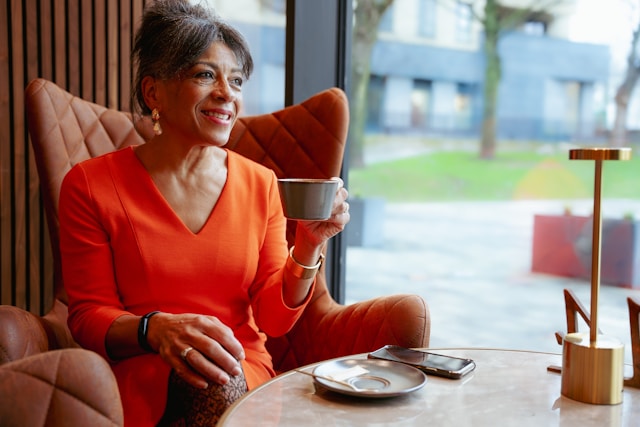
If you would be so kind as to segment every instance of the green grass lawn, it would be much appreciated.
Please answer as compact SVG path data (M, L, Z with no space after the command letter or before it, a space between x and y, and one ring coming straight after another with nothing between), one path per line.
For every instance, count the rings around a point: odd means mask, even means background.
M349 191L351 195L364 197L375 196L383 197L389 201L402 202L474 200L574 199L593 198L594 161L568 160L568 152L549 154L539 154L532 150L498 150L495 160L480 160L476 152L466 151L437 151L412 157L373 164L361 169L351 169L349 176ZM604 161L602 189L602 198L623 198L640 199L640 155L634 152L630 161Z

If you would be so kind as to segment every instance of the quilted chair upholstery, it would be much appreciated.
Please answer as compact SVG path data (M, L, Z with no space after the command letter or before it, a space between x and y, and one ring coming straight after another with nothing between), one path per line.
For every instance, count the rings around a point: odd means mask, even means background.
M427 347L429 342L430 322L428 307L420 296L412 295L398 295L386 296L346 306L338 304L330 295L327 288L324 266L317 276L316 288L312 299L301 318L290 332L282 337L268 339L267 348L273 359L275 368L281 372L319 361L355 353L367 352L387 344L395 344L407 347ZM235 126L229 141L228 147L273 169L279 178L290 177L325 178L340 175L348 128L348 103L345 93L333 87L297 105L269 114L240 118ZM294 242L295 221L289 221L287 235L290 244Z
M0 369L0 389L15 391L10 393L2 393L0 407L0 424L4 427L45 426L93 426L114 427L123 425L123 413L119 394L112 371L106 361L96 353L81 349L73 348L46 352L2 365Z
M0 370L4 368L1 364L60 348L77 347L70 335L66 324L67 308L60 270L57 206L61 180L71 167L82 160L130 145L143 143L152 134L148 120L134 124L128 114L100 106L73 96L50 81L36 79L27 86L25 93L28 124L41 183L42 194L54 257L55 303L50 312L41 317L10 306L0 306ZM421 297L414 295L385 296L347 306L336 303L328 293L324 266L318 274L315 292L309 305L294 328L284 337L268 339L267 345L276 369L280 371L330 358L369 351L387 344L395 344L407 347L427 347L429 342L430 322L428 307ZM346 141L348 122L348 100L341 90L335 88L324 91L299 104L268 114L240 118L233 129L228 147L273 169L279 177L330 177L339 175ZM292 244L296 225L291 220L287 228L287 238ZM0 382L0 402L8 390Z

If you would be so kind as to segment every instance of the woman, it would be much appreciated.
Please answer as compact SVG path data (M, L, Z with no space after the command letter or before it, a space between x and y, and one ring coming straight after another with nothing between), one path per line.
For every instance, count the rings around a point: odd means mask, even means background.
M287 332L299 317L312 294L315 274L320 265L323 245L349 222L347 192L340 184L329 221L298 223L294 248L287 251L284 220L274 172L224 148L242 106L242 85L252 72L252 59L243 37L205 8L178 0L155 0L145 11L132 54L136 74L133 98L142 114L151 114L155 135L147 144L121 150L80 163L67 174L62 185L59 208L61 248L65 286L69 296L69 327L78 343L110 359L119 385L127 425L194 425L191 418L203 419L211 426L225 407L241 394L274 376L271 360L265 348L265 335L278 336Z

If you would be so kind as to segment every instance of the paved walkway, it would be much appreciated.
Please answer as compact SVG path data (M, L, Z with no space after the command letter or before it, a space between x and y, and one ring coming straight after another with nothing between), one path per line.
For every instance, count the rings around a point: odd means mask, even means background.
M385 205L384 243L378 247L349 247L347 253L347 303L393 293L414 293L423 296L430 306L432 322L431 347L459 346L492 347L561 352L561 347L555 341L554 332L566 330L563 289L572 288L586 307L590 306L590 285L588 281L531 273L533 214L562 213L565 201L524 201L519 202L392 204ZM628 304L628 295L640 301L640 290L601 285L599 315L600 330L625 342L625 362L631 362ZM603 216L621 217L624 213L633 212L640 219L640 201L604 200L602 208ZM592 201L570 202L575 214L590 215L592 208Z

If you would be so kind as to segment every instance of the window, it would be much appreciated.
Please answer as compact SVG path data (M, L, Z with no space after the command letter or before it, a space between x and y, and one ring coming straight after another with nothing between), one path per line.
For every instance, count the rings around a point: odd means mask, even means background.
M436 34L437 16L436 17L437 9L437 0L420 0L419 5L419 10L417 16L419 21L418 24L418 31L420 36L427 38L434 38Z
M546 87L545 99L547 100L545 107L546 124L545 131L548 135L554 138L560 138L573 139L582 134L581 129L584 126L588 126L588 123L583 123L582 116L583 95L587 90L580 82L559 80L552 80L547 82ZM596 120L595 113L591 122Z
M457 92L454 100L455 122L455 128L460 131L470 130L472 125L473 111L473 103L475 92L473 85L462 83L457 83Z
M367 122L366 129L372 131L380 131L383 124L382 119L382 113L381 106L385 105L384 100L384 91L385 85L383 77L372 75L370 79L368 97L369 101L367 104L367 117L366 115Z
M552 8L539 20L521 24L522 31L502 32L498 47L502 66L495 112L496 152L493 160L479 159L485 84L483 47L470 44L484 31L465 2L437 1L440 22L451 20L430 43L417 43L414 37L379 37L373 50L367 121L364 142L364 165L348 169L348 187L361 221L348 224L348 234L360 237L349 242L346 254L346 303L393 293L414 293L423 296L431 308L431 347L483 346L561 352L553 333L566 330L563 289L571 288L588 308L590 297L589 279L541 273L533 257L539 255L537 217L550 215L563 221L565 209L587 220L593 209L593 163L568 161L568 147L604 145L614 117L612 96L624 75L624 60L619 64L609 62L614 55L609 44L569 39L564 19L545 19L555 13ZM640 188L637 183L638 160L605 164L602 209L604 217L619 220L625 216L640 217ZM640 290L602 283L600 290L600 329L625 342L625 362L630 363L630 338L626 296L640 300ZM590 262L589 227L582 224L553 233L565 252L548 256L552 260L566 255L578 263ZM611 20L619 24L607 27L607 33L630 40L633 28L623 28L620 20ZM411 2L423 20L431 2L416 0ZM611 11L603 6L600 11L603 24ZM632 136L640 133L631 114ZM610 260L607 269L622 273ZM548 32L555 37L530 37ZM502 8L499 13L513 13L513 9ZM593 38L593 25L585 27ZM638 147L638 137L628 143Z
M393 32L394 11L395 9L392 3L387 9L383 15L380 22L379 27L379 33L383 33L387 32L389 33Z
M275 13L284 15L286 11L286 0L261 0L262 6L264 10L271 11Z
M429 108L431 85L431 81L416 80L411 95L411 124L413 129L425 129L428 125Z
M472 32L472 23L473 17L471 9L471 5L459 1L456 5L456 38L457 42L466 44L471 42Z
M562 28L553 28L554 38L528 37L517 31L501 39L500 52L503 65L496 114L498 144L495 160L478 159L484 84L482 51L470 51L468 46L451 46L451 38L433 48L401 41L384 52L403 53L402 68L391 54L373 68L367 106L364 168L344 168L354 208L360 199L368 218L359 223L352 222L342 237L346 267L346 303L392 293L414 293L423 296L432 310L431 346L485 346L559 352L553 333L567 330L562 289L570 287L587 307L589 300L589 280L532 272L534 225L536 215L562 215L566 209L581 217L591 215L593 164L567 161L567 148L575 144L604 144L613 119L610 90L620 82L608 68L615 68L605 44L562 38ZM605 165L602 212L608 218L640 217L640 193L636 182L638 164L633 161ZM626 297L640 298L640 290L605 284L601 285L600 328L625 343L625 362L630 362L629 328ZM246 26L253 47L266 48L272 40L284 40L284 17L278 25L271 15L259 25L243 10L238 20ZM313 13L296 42L316 47L321 41L308 38L311 26L318 25L349 40L349 36L332 30L345 9L338 8L338 13ZM278 41L266 64L260 61L262 78L254 82L268 86L284 75L284 41ZM459 1L456 8L455 32L473 40L482 29L476 28L469 7ZM588 229L578 227L578 234L565 230L557 235L571 238L573 255L584 260ZM297 74L297 81L312 86L333 73L314 73ZM277 85L261 89L257 106L283 101L264 94L281 91ZM347 64L353 53L346 49L339 59ZM609 31L623 36L620 20ZM376 45L389 47L392 42L380 37ZM320 7L335 3L328 1L307 3ZM324 49L316 49L313 57L324 55ZM361 240L347 238L358 234Z
M546 31L546 26L544 22L534 21L527 21L523 26L522 31L526 34L538 36L543 36Z

